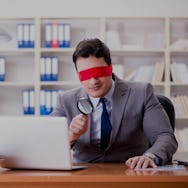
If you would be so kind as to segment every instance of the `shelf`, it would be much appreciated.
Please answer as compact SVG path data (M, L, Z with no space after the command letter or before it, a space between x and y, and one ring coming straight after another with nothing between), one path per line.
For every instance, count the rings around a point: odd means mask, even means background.
M179 87L188 87L188 83L172 83L171 81L170 86Z
M9 53L13 54L17 54L30 53L34 53L35 52L34 49L26 49L12 48L0 48L0 53L8 53L9 55Z
M76 86L80 86L80 82L65 81L52 82L48 82L44 81L46 82L40 82L40 85L43 86L71 86L69 87Z
M164 55L165 54L165 50L160 50L144 49L131 49L133 50L129 49L125 49L121 48L123 49L110 49L111 51L112 56L114 53L115 55L118 54L134 55L134 54L137 55L155 55L157 54L162 55L160 54Z
M50 52L61 53L63 52L64 54L64 52L69 53L73 53L74 49L75 48L43 48L39 49L40 51L41 52L48 52L46 53Z
M175 54L177 54L188 55L188 49L186 50L170 50L170 53Z
M23 82L0 82L0 86L2 86L7 87L5 86L12 87L10 86L17 87L34 87L35 85L35 83Z

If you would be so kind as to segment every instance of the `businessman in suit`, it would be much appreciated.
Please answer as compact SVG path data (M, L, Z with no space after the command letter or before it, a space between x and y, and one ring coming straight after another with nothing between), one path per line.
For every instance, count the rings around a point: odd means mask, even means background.
M150 83L126 82L120 79L116 75L112 73L112 69L110 52L108 48L103 42L98 39L85 39L78 44L73 54L73 61L81 83L81 87L64 92L59 95L57 105L51 115L54 116L66 116L69 124L69 138L72 145L73 153L73 158L75 162L124 162L129 168L143 168L152 167L154 168L158 165L163 165L170 161L177 148L177 142L175 137L167 115L154 94ZM103 104L99 98L104 98L105 104L109 118L110 128L104 128L108 130L108 136L103 139L106 143L102 146L102 132L105 125L101 123L102 119L101 115L103 110ZM86 98L92 103L93 111L90 115L81 114L76 104L80 98Z

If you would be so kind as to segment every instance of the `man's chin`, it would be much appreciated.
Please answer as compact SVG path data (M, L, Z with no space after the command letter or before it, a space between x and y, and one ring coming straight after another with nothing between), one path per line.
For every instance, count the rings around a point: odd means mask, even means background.
M93 93L89 93L90 96L94 98L99 98L103 95L102 94L97 92L98 93L94 92Z

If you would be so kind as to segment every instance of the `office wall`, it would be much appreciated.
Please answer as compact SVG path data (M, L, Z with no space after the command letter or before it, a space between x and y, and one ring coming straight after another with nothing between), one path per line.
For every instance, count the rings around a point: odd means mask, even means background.
M172 16L181 17L188 16L188 0L0 0L0 17L15 17L13 16L22 17L31 17L31 16L35 17L40 16L49 17L72 16L117 16L136 16L134 17L141 16Z

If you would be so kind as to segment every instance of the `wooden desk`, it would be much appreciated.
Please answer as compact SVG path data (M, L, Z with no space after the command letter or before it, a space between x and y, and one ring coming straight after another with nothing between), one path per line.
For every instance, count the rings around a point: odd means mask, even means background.
M100 188L125 188L123 187L132 188L181 188L188 188L188 167L186 170L170 171L136 171L128 169L124 164L85 164L89 167L86 169L80 170L69 172L71 171L40 171L32 170L28 171L24 170L6 170L0 169L0 188L37 188L47 188L51 187L56 188L60 187L63 188Z

